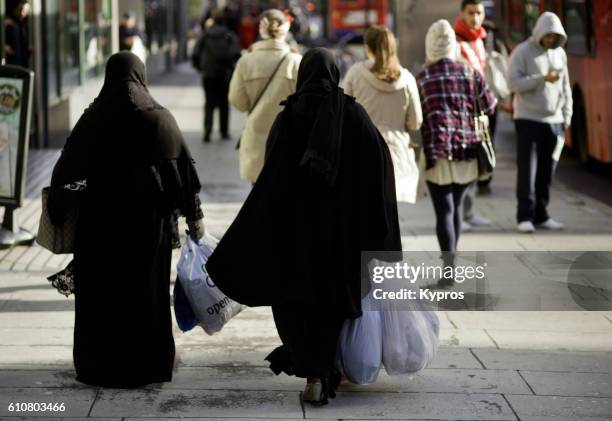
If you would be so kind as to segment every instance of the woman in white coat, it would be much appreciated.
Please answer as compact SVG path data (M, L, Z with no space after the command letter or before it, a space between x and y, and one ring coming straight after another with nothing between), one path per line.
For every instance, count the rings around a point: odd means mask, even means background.
M415 158L414 150L410 145L409 131L419 130L423 119L418 88L415 79L411 73L400 65L396 50L396 43L393 35L385 26L372 26L365 32L364 41L368 60L357 63L350 68L345 78L343 86L346 93L355 97L366 110L388 145L392 157L395 175L397 201L416 203L419 170Z
M262 40L252 45L247 53L239 59L232 77L229 90L229 101L237 109L248 114L244 130L240 140L240 178L254 183L263 167L266 141L274 119L281 110L280 102L295 92L298 71L301 55L292 52L289 45L285 40L290 24L281 10L271 9L262 13L259 30Z

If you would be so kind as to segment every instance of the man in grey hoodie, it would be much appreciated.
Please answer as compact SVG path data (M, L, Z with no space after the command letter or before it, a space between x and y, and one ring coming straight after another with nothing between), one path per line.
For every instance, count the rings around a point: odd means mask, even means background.
M554 13L545 12L539 18L534 28L532 37L517 46L510 56L508 71L508 86L514 94L514 118L518 138L517 145L517 190L518 208L517 213L518 231L527 233L535 231L535 227L547 229L562 229L563 225L549 217L547 210L552 179L564 140L564 132L570 125L572 114L572 95L567 64L567 58L562 46L568 39L560 20Z

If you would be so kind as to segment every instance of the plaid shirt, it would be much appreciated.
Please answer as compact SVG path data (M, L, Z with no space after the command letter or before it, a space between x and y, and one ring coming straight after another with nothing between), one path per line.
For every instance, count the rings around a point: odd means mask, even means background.
M467 65L447 59L442 59L424 68L417 76L424 117L424 122L421 128L423 148L427 161L427 168L432 168L436 159L463 160L476 159L477 142L480 140L476 132L474 117L477 113L474 108L475 98L474 76L478 87L480 103L485 114L490 115L494 112L496 101L494 96L487 86L481 74L470 69Z

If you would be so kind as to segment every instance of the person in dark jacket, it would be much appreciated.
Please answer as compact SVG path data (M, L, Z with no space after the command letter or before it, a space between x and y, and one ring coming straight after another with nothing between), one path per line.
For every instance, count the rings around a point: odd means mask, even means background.
M216 9L211 12L212 26L204 31L194 50L193 61L194 66L202 73L202 80L205 96L204 142L209 142L213 127L213 114L215 109L219 107L220 117L220 128L222 139L229 140L229 106L228 97L229 85L235 64L240 56L240 45L237 37L225 24L225 16L222 10Z
M386 143L368 116L367 112L338 86L340 75L333 56L327 49L315 48L306 53L299 67L296 93L288 97L273 125L266 146L266 159L262 170L237 217L223 237L207 263L207 270L218 287L232 299L250 306L271 306L278 332L283 344L266 357L273 372L307 378L307 384L303 396L304 401L321 404L334 397L340 379L334 367L338 339L344 319L361 317L362 280L361 251L400 251L401 247L392 159Z
M6 64L16 65L28 68L30 64L30 53L28 35L27 19L30 9L29 1L23 0L8 0L6 6L5 29L5 50Z
M63 221L67 204L62 186L85 180L87 187L83 196L78 200L79 218L77 224L73 265L75 292L74 363L78 380L89 385L117 388L129 388L171 380L175 353L169 295L171 250L179 245L177 219L179 215L186 217L192 239L202 238L204 229L199 197L200 183L189 152L172 115L154 100L147 91L144 63L131 52L119 52L108 60L104 85L99 95L81 117L69 137L53 171L48 206L51 222L57 225ZM112 260L107 256L112 249Z

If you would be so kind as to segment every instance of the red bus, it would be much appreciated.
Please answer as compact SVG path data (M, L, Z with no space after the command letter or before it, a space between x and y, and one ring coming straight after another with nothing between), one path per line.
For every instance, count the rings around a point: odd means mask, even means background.
M331 36L335 38L341 38L349 34L362 33L371 25L384 25L388 23L389 15L389 0L329 0L330 32Z
M574 111L571 130L567 141L577 153L582 162L594 160L604 163L612 163L612 77L605 74L612 66L612 0L497 0L495 4L495 19L501 35L511 48L529 37L532 29L540 13L547 10L556 13L563 22L568 38L565 48L568 56L568 64L573 91Z

